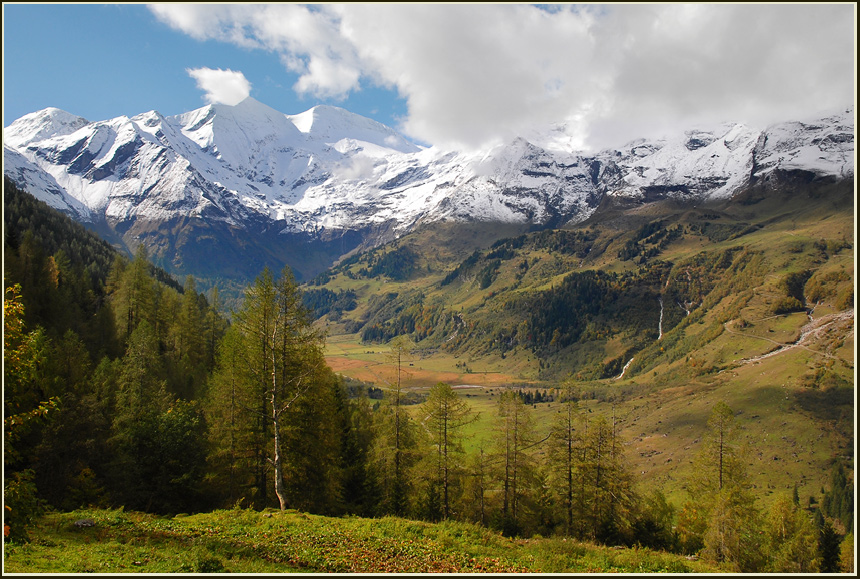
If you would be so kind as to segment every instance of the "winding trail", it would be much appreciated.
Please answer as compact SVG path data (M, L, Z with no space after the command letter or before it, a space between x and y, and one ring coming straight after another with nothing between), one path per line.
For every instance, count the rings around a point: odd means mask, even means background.
M737 363L743 365L758 362L796 348L802 348L812 353L829 358L837 358L830 353L810 348L807 344L824 332L833 325L842 322L854 321L854 309L826 315L816 320L812 320L801 328L799 337L794 342L788 343L779 342L765 337L739 332L729 329L727 323L722 324L728 333L748 338L753 338L769 342L779 347L762 355L751 358L740 359ZM854 331L852 322L852 328L846 337L853 336Z

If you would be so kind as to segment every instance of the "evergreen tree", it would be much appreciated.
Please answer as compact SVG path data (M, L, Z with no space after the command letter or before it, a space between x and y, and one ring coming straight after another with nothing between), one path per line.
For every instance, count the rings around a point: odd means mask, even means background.
M823 573L839 573L840 543L839 535L836 532L830 519L823 517L820 510L816 512L816 527L818 531L818 555L820 559L820 571Z
M821 507L824 514L839 522L846 532L851 532L853 528L854 502L854 491L852 482L849 478L842 463L838 462L833 468L831 475L830 489L823 496Z

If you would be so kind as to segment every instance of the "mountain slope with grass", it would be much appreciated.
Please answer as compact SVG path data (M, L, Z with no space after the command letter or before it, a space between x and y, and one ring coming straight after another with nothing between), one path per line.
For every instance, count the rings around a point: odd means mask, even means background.
M567 381L575 382L583 407L594 413L613 414L629 443L628 461L647 486L664 487L672 497L683 498L691 457L697 451L711 406L723 399L735 410L750 451L751 482L766 498L797 487L805 500L818 501L833 463L853 460L854 358L854 180L812 179L806 174L776 172L730 201L694 205L670 199L643 204L607 200L590 219L574 227L536 231L429 226L388 245L348 259L304 287L309 298L328 296L314 311L329 333L328 360L333 369L353 378L383 384L391 380L383 355L390 339L405 335L416 345L409 369L412 387L419 391L438 380L484 389L466 390L476 405L504 386L551 391ZM551 405L535 404L539 423L548 428L555 411Z

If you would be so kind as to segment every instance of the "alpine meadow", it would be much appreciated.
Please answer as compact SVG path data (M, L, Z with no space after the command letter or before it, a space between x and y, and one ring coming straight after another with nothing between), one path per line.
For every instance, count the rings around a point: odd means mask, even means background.
M236 5L195 20L177 8L148 7L148 21L210 53L216 45L275 54L295 80L294 92L330 98L297 114L285 114L250 96L251 84L234 70L185 69L206 93L206 106L178 114L144 113L93 121L53 106L23 115L4 128L3 236L4 340L4 573L845 573L855 573L855 124L852 104L766 122L741 116L672 126L599 149L575 147L575 123L601 107L584 104L549 128L522 122L489 146L441 147L420 140L446 128L422 118L441 91L418 77L435 72L399 35L404 57L415 65L395 75L399 58L363 36L375 29L348 6L281 7L294 20L242 20L247 8ZM355 77L370 101L385 88L410 105L398 129L330 103L347 99L327 84ZM613 85L604 107L622 109L625 82L657 87L652 68L619 49L628 59L611 82L595 64L581 86ZM521 34L539 17L551 46L552 18L618 22L613 9L516 6ZM547 116L571 79L560 74L540 82ZM338 25L321 56L298 45L325 27ZM534 75L558 65L547 56ZM508 106L500 94L486 108ZM499 75L488 62L485 83ZM687 66L666 56L666 68Z

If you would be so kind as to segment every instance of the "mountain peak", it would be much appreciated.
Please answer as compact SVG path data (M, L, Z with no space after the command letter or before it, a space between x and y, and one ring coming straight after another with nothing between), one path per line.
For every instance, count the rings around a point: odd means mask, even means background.
M4 141L10 146L19 147L51 137L69 134L91 123L88 120L54 107L50 107L22 116L4 129Z
M645 200L672 198L695 201L729 198L772 171L802 171L835 179L853 175L854 149L853 114L842 114L808 123L782 123L761 131L738 124L725 124L685 131L663 139L640 140L592 155L547 147L540 138L518 138L480 154L422 155L422 150L389 127L336 106L320 105L296 115L286 115L250 97L235 105L212 104L177 116L164 117L153 112L92 123L58 109L46 109L21 118L5 130L7 152L5 173L22 185L70 213L80 205L128 237L149 232L153 224L199 216L208 224L225 223L237 230L258 228L268 232L283 232L315 238L372 231L407 231L417 223L450 220L540 224L578 222L590 216L606 195Z
M306 135L309 140L333 144L344 139L351 139L357 141L361 141L404 153L418 152L420 148L405 139L395 131L386 125L336 106L326 105L318 105L300 114L287 116L299 130Z

